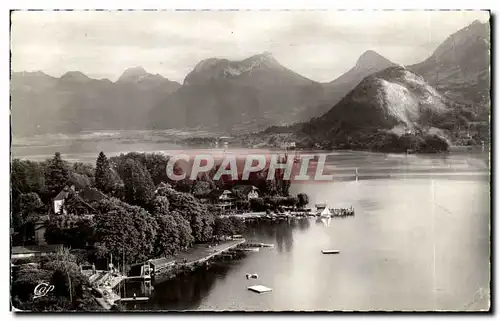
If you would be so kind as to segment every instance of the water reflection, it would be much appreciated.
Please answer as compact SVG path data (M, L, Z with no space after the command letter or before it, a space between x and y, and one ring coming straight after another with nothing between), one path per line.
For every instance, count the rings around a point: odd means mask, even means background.
M154 289L153 294L149 302L141 304L128 304L126 309L155 310L186 310L198 308L203 298L207 296L215 283L225 279L229 271L237 262L217 262L207 268L202 267L193 272L182 275L170 280L154 284ZM132 282L127 284L127 296L132 296L135 292L139 297L139 293L143 294L142 289L143 285L142 282Z
M399 180L381 181L333 184L329 186L292 186L294 193L306 191L314 201L320 200L337 207L353 206L356 210L356 217L331 218L327 225L322 219L308 218L292 221L253 223L243 235L249 241L275 244L275 248L261 248L259 252L248 254L240 260L223 262L207 270L202 269L172 281L157 284L151 301L144 305L138 305L137 309L185 309L257 311L274 310L358 310L387 309L404 310L461 309L477 289L489 285L489 227L488 184L482 181L436 181L435 199L443 208L447 208L453 215L433 205L431 180L403 181ZM247 290L250 284L260 284L273 288L273 292L259 296ZM340 255L322 255L321 249L340 249ZM245 273L257 273L259 280L246 280Z

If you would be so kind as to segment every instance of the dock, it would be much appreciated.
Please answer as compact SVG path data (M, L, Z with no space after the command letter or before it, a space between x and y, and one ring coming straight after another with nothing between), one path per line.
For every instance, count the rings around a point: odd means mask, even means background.
M142 302L150 300L149 299L149 297L131 297L127 298L122 298L117 301L122 302L129 302L142 301Z
M243 238L238 238L227 241L222 241L218 244L211 246L200 244L194 246L186 252L179 253L178 255L166 258L162 258L146 261L152 264L158 264L161 268L160 270L153 266L153 275L157 276L168 272L174 268L188 268L205 262L216 257L231 257L237 249L237 247L247 241ZM134 278L140 279L141 275Z
M266 247L269 248L274 247L274 244L258 243L245 243L241 245L242 249L262 248Z
M193 253L183 253L176 257L176 262L181 263L181 259L184 260L188 259L188 261L181 264L185 266L189 266L205 262L217 256L222 255L226 252L235 248L246 241L245 239L239 239L235 240L227 241L223 243L210 248L205 247L197 248L195 246Z

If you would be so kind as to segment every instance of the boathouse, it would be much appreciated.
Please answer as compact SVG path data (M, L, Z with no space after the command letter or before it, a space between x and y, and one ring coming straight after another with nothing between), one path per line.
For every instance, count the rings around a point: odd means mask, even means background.
M175 259L171 258L159 258L157 259L152 259L147 262L150 264L152 270L152 274L154 274L161 273L175 265Z
M228 190L215 190L210 193L210 198L215 205L223 210L232 208L236 199L235 195L232 192Z

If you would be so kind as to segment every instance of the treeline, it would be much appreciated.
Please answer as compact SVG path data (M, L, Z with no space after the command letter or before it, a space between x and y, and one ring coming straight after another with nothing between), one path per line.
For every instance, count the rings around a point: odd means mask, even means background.
M45 234L46 241L50 244L62 244L75 248L96 247L100 257L114 256L119 257L125 256L128 263L136 262L155 257L173 255L190 247L193 243L208 242L241 232L242 226L234 220L221 223L222 218L216 220L218 211L214 205L202 203L198 197L210 194L213 190L230 189L237 181L213 181L209 174L194 181L169 181L166 172L168 158L160 154L130 153L110 158L101 152L97 157L96 166L81 163L69 164L57 152L52 159L40 163L29 161L14 160L12 164L13 244L26 244L33 240L33 223L49 213L49 221ZM288 193L290 182L281 182L282 173L278 172L274 180L268 181L266 171L254 175L247 184L255 184L265 196L248 202L242 194L239 202L240 208L262 211L267 210L277 210L283 206L304 206L308 201L305 193L293 198ZM69 189L61 210L68 215L53 215L53 198L68 185L77 185L75 190ZM105 199L86 202L79 197L78 190L85 187L94 188L105 195Z
M327 149L334 149L365 150L377 152L403 153L409 150L419 153L437 153L448 152L450 145L448 141L439 135L423 133L398 135L395 133L373 129L366 128L362 129L356 129L342 130L338 129L326 135L306 137L306 141L313 147Z

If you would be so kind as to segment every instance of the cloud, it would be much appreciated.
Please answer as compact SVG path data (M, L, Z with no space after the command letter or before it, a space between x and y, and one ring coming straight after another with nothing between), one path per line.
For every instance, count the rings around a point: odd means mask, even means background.
M240 11L45 11L15 12L12 16L12 65L14 70L42 70L57 77L69 70L79 70L91 76L115 79L127 68L140 65L153 73L159 73L168 78L182 82L185 76L200 60L212 57L222 57L234 60L239 60L260 52L269 51L285 66L317 81L330 81L349 69L364 51L372 49L398 64L411 64L424 60L449 35L476 20L487 21L489 17L487 12L470 11L466 12L409 11L405 12L324 11Z

